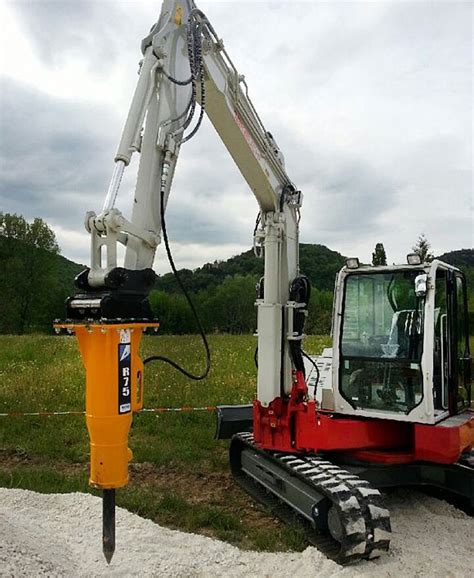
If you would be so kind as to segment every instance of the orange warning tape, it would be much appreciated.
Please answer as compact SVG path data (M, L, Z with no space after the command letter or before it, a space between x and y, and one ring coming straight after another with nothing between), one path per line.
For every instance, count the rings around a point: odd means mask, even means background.
M85 415L85 411L63 411L47 412L43 411L41 412L14 412L0 413L0 417L44 417L57 416L74 415L76 416L81 415ZM144 408L136 413L157 413L178 412L187 413L197 411L206 411L211 412L216 411L217 407L215 406L191 407L185 406L183 407L171 407L149 408Z

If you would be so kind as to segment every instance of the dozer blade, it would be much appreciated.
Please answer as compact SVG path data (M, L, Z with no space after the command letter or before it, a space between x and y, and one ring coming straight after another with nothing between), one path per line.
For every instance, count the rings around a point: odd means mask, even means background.
M375 558L388 550L391 533L389 511L384 507L382 495L366 481L326 460L317 457L264 451L254 445L252 434L243 433L233 436L230 448L231 469L236 482L255 498L270 508L272 512L287 522L295 521L304 528L307 540L339 564L348 564L363 559Z

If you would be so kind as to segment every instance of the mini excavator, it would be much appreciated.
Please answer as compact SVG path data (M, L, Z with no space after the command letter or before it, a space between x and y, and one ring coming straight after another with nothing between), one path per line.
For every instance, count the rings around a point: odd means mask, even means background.
M91 266L76 277L76 294L67 300L67 319L56 326L76 333L86 371L86 419L90 440L90 485L103 490L103 551L109 563L115 549L115 490L128 483L128 436L133 413L143 408L144 366L138 351L143 330L158 327L147 298L156 280L152 265L162 237L172 268L179 282L167 239L165 211L181 146L195 135L206 113L259 203L254 236L254 251L264 259L264 274L257 287L257 396L252 406L219 407L218 438L230 437L230 466L236 482L282 517L297 515L317 544L320 536L333 557L343 564L378 556L389 549L391 523L379 488L400 485L430 485L474 503L474 412L470 410L471 386L466 282L462 271L440 261L421 263L417 255L409 255L407 265L376 267L361 266L357 259L350 259L337 277L333 316L333 347L317 359L306 356L301 346L311 286L299 268L299 222L303 196L286 174L283 155L252 104L244 77L239 74L210 22L191 0L164 0L159 20L143 40L139 78L115 158L115 168L101 213L88 212L84 223L91 239ZM135 151L140 157L131 220L114 207L122 176ZM167 358L157 357L197 380L207 376L211 356L202 330L207 356L206 371L195 377ZM125 246L125 266L117 266L117 244Z

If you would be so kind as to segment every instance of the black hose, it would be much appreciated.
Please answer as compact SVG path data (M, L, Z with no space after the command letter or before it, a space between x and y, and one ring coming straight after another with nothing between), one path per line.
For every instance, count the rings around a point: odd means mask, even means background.
M173 83L179 86L185 86L191 83L193 79L190 77L186 80L182 81L175 78L169 74L163 69L162 71L166 78L172 82Z
M306 316L306 311L309 303L311 291L310 283L308 278L304 276L298 276L292 282L290 288L289 299L303 306L304 307L294 309L293 318L293 331L296 336L302 337L303 333ZM305 375L304 361L302 355L301 339L296 339L289 342L290 353L294 367L297 371L301 371Z
M200 127L204 116L206 94L205 89L204 68L202 58L202 40L201 38L202 32L200 23L192 22L191 14L188 23L188 30L190 34L188 37L188 55L190 63L191 73L193 106L192 111L184 125L186 129L190 124L194 115L196 99L196 85L199 80L200 86L201 99L200 106L200 113L196 124L189 134L182 138L180 144L183 144L192 138L196 134Z
M178 80L164 71L165 76L172 82L182 86L191 84L192 92L190 101L185 112L186 118L180 129L184 132L191 123L195 112L196 102L196 85L199 81L201 92L201 109L196 125L187 136L181 139L180 144L184 143L192 138L198 130L203 118L205 107L205 97L204 70L202 59L201 32L201 24L193 21L194 11L191 11L188 23L188 55L191 73L191 77L183 81ZM154 361L162 361L170 365L187 377L193 380L201 380L207 377L211 364L211 355L207 338L193 303L178 273L172 256L167 233L165 217L165 186L162 185L160 191L160 207L161 227L166 251L169 263L175 278L186 299L195 319L204 347L206 355L206 366L204 372L196 376L180 366L174 361L164 356L150 356L144 360L144 364Z
M303 350L301 350L302 355L307 359L308 359L313 366L316 372L316 380L314 386L314 398L316 398L317 385L318 385L320 378L320 371L315 361Z
M180 277L175 265L170 248L165 219L164 195L165 195L164 187L162 187L160 193L160 201L161 225L165 247L169 263L175 278L183 293L189 305L195 319L205 349L206 357L206 368L201 374L195 375L189 372L180 366L174 361L166 357L157 355L148 357L144 360L144 364L154 361L161 361L168 364L187 377L193 380L198 381L206 378L210 370L211 364L211 357L210 350L207 338L194 305Z

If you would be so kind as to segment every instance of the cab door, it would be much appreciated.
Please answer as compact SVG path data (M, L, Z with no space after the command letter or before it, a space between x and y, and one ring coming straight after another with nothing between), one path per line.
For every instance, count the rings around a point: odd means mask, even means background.
M449 335L450 328L448 322L449 295L448 284L448 269L438 266L436 269L435 292L434 327L433 356L433 383L434 405L437 412L442 413L448 410L449 388L450 377L449 372L451 351L449 345L450 342Z
M450 329L448 333L452 336L451 343L452 352L450 358L450 369L451 377L449 401L449 411L451 415L456 414L471 405L471 363L469 335L466 280L463 274L457 271L450 271L450 280L449 285L452 291L448 312Z
M466 282L463 273L439 266L436 271L435 302L434 336L433 353L434 357L433 372L433 389L435 410L442 412L448 410L450 415L455 415L470 405L471 395L471 360L469 346L469 341Z

